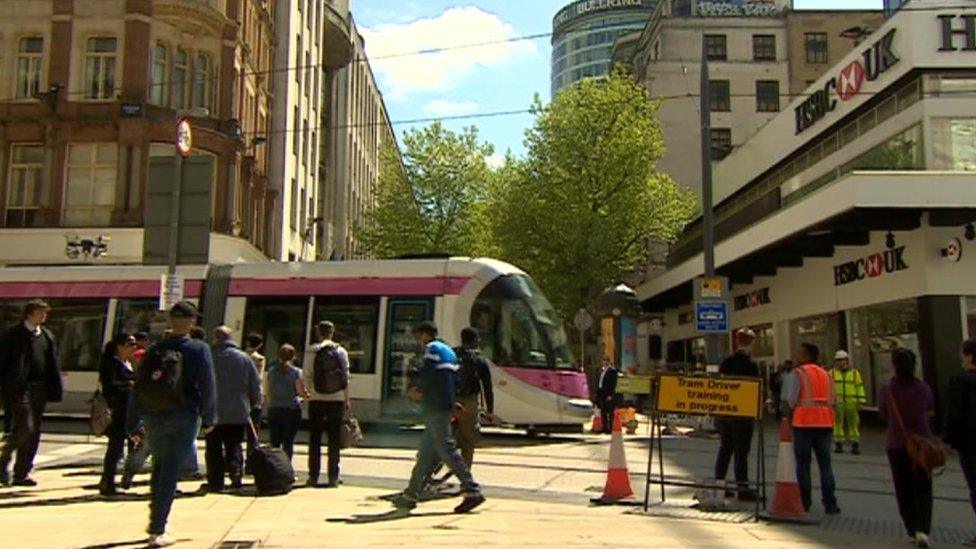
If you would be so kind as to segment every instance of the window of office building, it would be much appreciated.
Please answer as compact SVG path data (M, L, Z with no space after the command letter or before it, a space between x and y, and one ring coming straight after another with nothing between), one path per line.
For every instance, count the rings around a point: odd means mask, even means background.
M93 227L109 225L115 201L117 174L118 145L114 143L69 144L65 200L64 205L64 223L68 226Z
M711 80L709 85L710 87L710 110L713 112L730 112L730 82L727 80Z
M39 144L12 145L9 166L5 223L7 227L33 227L40 221L38 210L47 206L47 190L44 184L43 172L44 152L43 146Z
M753 59L756 61L776 61L776 41L774 35L753 35Z
M153 50L153 57L151 73L150 96L150 102L160 106L164 105L166 99L165 94L167 79L167 71L168 49L166 45L162 43L157 43Z
M916 125L879 144L850 162L844 164L840 169L842 174L860 170L895 170L915 170L924 168L924 161L921 143L921 125Z
M950 171L976 171L976 118L934 118L932 122L934 165L934 169Z
M189 58L187 52L181 49L177 49L174 55L173 66L171 80L171 95L170 99L172 108L177 109L186 109L188 105L187 98L188 96L187 89L189 82Z
M810 64L824 64L828 63L828 38L826 33L818 32L805 33L805 42L806 62Z
M85 56L84 91L84 98L91 100L106 100L113 99L115 95L116 75L117 39L113 37L96 37L88 39Z
M778 112L780 108L779 80L761 80L756 82L756 108L757 112Z
M15 99L28 99L34 97L41 89L41 81L43 58L43 37L27 37L19 40L16 67L17 72L16 77Z
M297 230L298 226L298 184L297 179L293 178L291 181L291 199L290 226L293 231Z
M721 160L730 154L732 142L732 134L730 128L710 128L712 160Z
M918 311L917 300L909 299L854 309L848 312L851 347L850 352L852 365L859 369L864 382L868 406L875 406L880 388L892 375L890 355L893 350L900 347L908 348L918 354ZM826 364L830 363L832 355L824 358ZM917 366L921 372L921 363Z
M706 56L708 60L721 61L727 60L727 39L726 35L705 35L705 42Z
M199 54L195 56L194 67L193 90L193 107L210 110L213 85L214 81L213 77L214 71L210 57L204 54Z

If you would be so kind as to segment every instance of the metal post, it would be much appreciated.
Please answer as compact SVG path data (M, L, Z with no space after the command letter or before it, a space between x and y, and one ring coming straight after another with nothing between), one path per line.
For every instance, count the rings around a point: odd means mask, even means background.
M705 277L711 277L715 276L713 192L712 169L712 157L710 115L710 81L705 34L703 30L701 42L700 85L701 159L702 211L703 239L703 254ZM721 334L707 334L705 338L705 347L706 363L710 365L716 365L721 361L720 348Z

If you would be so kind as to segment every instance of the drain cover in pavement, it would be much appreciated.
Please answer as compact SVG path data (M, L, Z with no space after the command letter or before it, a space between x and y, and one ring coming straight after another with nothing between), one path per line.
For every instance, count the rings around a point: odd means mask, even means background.
M708 511L697 508L697 501L692 499L670 499L665 502L652 504L646 512L642 508L626 511L630 514L649 516L700 520L735 524L748 522L754 520L754 512L750 510L736 509L731 509L727 511Z
M215 545L213 549L251 549L259 547L259 542L254 540L240 540L236 541L228 540Z

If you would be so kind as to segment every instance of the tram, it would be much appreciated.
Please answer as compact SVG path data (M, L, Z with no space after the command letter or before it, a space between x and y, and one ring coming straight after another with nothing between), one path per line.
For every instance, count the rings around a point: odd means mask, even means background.
M547 299L527 274L508 264L490 259L442 258L397 260L180 266L178 273L183 280L184 297L198 304L208 327L225 324L234 329L236 340L253 331L265 337L264 354L272 361L280 344L289 343L301 350L309 347L316 322L327 319L337 324L337 340L350 352L350 389L354 413L363 420L405 422L416 417L416 403L407 398L408 374L422 356L412 330L421 321L434 320L447 344L459 345L461 328L471 325L480 331L485 355L491 360L496 416L502 424L535 432L578 432L593 413L586 378L574 361L561 322ZM0 328L19 321L24 302L41 297L53 306L48 323L58 342L60 363L65 376L65 401L48 407L51 414L85 414L96 383L100 349L116 332L146 331L155 339L162 337L166 327L165 313L159 310L163 266L52 266L48 267L11 267L0 270Z

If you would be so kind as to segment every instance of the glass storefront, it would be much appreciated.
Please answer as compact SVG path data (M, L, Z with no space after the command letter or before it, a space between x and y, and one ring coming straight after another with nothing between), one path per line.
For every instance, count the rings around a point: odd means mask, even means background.
M966 324L968 336L969 339L976 339L976 297L967 297L964 304L966 313Z
M100 359L104 329L107 319L108 299L84 299L60 298L46 300L51 307L46 326L53 334L58 347L58 355L59 365L62 371L97 371ZM0 300L0 330L5 330L23 320L23 310L26 300Z
M825 315L813 316L790 321L791 359L796 360L801 343L809 343L817 346L820 353L819 364L824 365L830 365L833 357L837 350L842 348L843 337L842 318L839 312Z
M917 300L909 299L850 310L848 314L851 339L851 358L853 366L860 370L864 382L868 405L872 407L876 405L880 387L891 377L890 360L891 351L899 347L905 347L919 354L917 329L918 323L918 309ZM920 375L922 366L919 360L918 370Z

